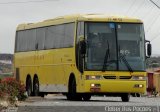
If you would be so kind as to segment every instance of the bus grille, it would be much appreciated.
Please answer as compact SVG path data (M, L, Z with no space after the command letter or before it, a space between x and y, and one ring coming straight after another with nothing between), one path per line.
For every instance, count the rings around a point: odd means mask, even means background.
M106 79L131 79L133 77L131 76L102 76Z
M116 76L102 76L106 79L116 79Z
M120 76L119 79L131 79L132 76Z

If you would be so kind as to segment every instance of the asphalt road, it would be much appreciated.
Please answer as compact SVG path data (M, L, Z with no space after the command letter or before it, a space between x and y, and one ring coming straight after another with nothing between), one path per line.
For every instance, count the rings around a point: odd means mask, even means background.
M133 112L131 111L138 112L160 112L160 97L150 97L152 98L144 97L132 97L130 98L130 102L122 102L120 97L98 97L96 96L92 97L90 101L68 101L65 96L59 96L49 95L44 98L38 97L31 97L25 102L20 103L18 108L18 112Z

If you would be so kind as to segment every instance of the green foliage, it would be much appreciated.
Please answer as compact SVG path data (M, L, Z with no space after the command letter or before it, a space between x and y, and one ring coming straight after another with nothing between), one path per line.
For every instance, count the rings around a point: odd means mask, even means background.
M0 72L0 79L2 79L8 77L13 77L13 74L11 73L5 73L1 74Z
M147 60L146 64L147 68L156 68L160 67L160 57L152 57L148 59Z
M25 95L25 87L21 82L17 81L16 80L16 79L8 77L8 78L1 79L0 82L0 98L2 99L7 97L7 101L8 100L12 103L14 103L16 100L17 97L19 101L20 100L24 100L28 97Z

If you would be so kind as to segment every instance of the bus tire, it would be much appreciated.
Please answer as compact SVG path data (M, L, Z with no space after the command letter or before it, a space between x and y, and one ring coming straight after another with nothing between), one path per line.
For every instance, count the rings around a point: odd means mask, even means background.
M129 102L130 98L130 94L126 93L125 93L121 95L121 98L123 102Z
M136 93L131 93L132 97L136 97Z
M67 100L71 100L71 98L69 94L70 93L66 94L66 96Z
M140 97L141 96L140 93L136 93L136 97Z
M32 95L32 82L30 76L28 79L27 77L26 86L27 95L30 96Z
M69 93L66 95L68 100L78 101L82 100L82 98L81 94L77 94L76 89L76 81L74 77L73 79L72 77L71 82L69 82Z
M89 101L91 99L91 95L89 94L83 94L82 98L83 98L84 101Z
M70 99L69 97L70 100L75 100L76 98L76 82L74 77L70 83L69 88L69 95Z
M44 98L45 97L45 93L44 92L40 92L39 95L40 97Z
M35 96L39 96L39 82L38 77L35 77L33 83L33 95Z

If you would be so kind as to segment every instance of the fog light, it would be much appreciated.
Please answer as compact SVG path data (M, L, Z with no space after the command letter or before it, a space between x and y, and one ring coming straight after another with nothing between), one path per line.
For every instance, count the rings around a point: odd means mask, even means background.
M92 92L100 92L101 90L101 85L99 84L91 84L90 87L91 85L90 90Z
M144 85L139 85L140 88L144 87L142 86Z
M91 84L91 87L95 87L95 84Z
M135 84L134 87L137 88L142 88L144 86L141 84Z
M101 87L101 85L99 84L91 84L91 87Z

